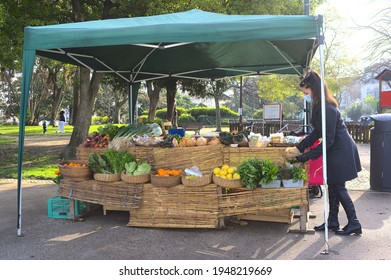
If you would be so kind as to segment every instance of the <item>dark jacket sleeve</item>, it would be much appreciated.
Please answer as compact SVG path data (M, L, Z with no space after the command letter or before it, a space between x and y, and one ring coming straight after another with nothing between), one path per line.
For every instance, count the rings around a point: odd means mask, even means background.
M314 128L311 133L302 140L297 146L298 149L302 154L306 148L310 147L321 137L321 133L315 128Z
M326 106L326 150L329 150L333 145L335 141L336 132L337 118L337 112L336 108L332 108L331 106ZM306 160L304 161L311 160L309 159L314 160L318 158L322 155L322 146L320 143L316 148L309 151L300 156L301 157L301 161ZM322 135L321 128L321 124L319 130L320 136Z

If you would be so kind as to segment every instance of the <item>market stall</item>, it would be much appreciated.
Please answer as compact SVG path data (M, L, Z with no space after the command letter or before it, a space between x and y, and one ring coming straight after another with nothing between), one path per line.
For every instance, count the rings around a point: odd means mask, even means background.
M18 162L18 213L17 234L21 237L22 181L21 175L23 156L24 136L28 97L35 56L38 55L89 68L93 71L116 74L129 83L130 112L134 111L137 83L141 81L171 77L195 79L222 79L229 77L274 73L303 75L308 67L313 56L323 37L321 16L291 16L225 15L193 10L187 12L158 16L74 23L62 25L35 27L26 27L23 54L23 65Z

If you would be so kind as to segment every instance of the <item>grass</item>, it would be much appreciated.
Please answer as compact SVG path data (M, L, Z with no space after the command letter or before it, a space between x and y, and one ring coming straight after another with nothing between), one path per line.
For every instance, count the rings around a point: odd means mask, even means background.
M19 135L19 126L10 126L6 125L8 126L0 126L0 135L17 136ZM41 136L43 135L43 131L42 126L26 126L25 129L25 136ZM64 134L58 134L56 133L57 127L48 126L47 129L46 135L54 135L61 136ZM65 135L70 135L73 131L73 126L69 125L65 125ZM91 132L97 131L98 127L103 126L101 125L91 125L89 131L89 133L93 133Z

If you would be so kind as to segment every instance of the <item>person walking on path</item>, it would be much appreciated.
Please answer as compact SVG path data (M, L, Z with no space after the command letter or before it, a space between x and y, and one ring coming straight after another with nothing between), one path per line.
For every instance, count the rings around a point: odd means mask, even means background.
M325 111L326 121L326 139L322 139L326 141L327 157L327 179L329 199L329 205L328 228L336 233L341 235L362 234L362 227L356 215L356 210L345 186L345 182L356 178L361 170L361 164L357 147L347 130L346 126L342 120L337 101L331 95L326 84L324 84L325 97L326 101ZM318 73L311 70L301 82L300 87L303 91L305 100L312 104L312 111L311 124L314 130L297 145L297 153L296 160L302 163L319 158L322 154L322 145L319 145L315 148L304 153L305 149L311 147L316 141L322 137L321 96L321 79ZM340 202L345 211L348 219L348 224L340 231L338 218L339 206ZM325 224L314 227L316 231L325 231Z
M60 110L59 117L59 126L56 131L57 134L60 130L61 131L63 135L65 132L65 118L64 113L66 113L62 110L61 112Z
M42 125L43 129L43 134L45 134L47 130L47 126L46 121L43 121Z

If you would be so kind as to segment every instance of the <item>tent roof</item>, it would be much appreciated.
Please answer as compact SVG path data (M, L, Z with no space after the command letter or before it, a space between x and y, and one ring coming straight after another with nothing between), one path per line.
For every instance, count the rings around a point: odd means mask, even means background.
M381 73L376 76L375 79L380 80L387 81L391 81L391 70L387 69L384 69Z
M233 15L226 15L194 10L185 12L145 17L104 20L25 28L25 51L35 51L38 55L77 65L83 65L95 71L116 73L129 81L132 73L132 81L136 81L169 77L194 78L217 78L268 73L289 74L302 74L309 64L317 47L322 21L322 17L306 16Z

